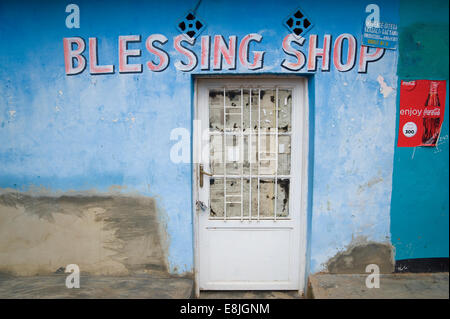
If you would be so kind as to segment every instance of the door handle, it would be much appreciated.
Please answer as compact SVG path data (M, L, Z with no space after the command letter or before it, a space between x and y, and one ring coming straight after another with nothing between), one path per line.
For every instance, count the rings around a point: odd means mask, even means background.
M200 164L199 167L199 180L200 178L199 183L201 189L203 186L203 175L213 176L213 174L211 174L203 170L203 164Z
M197 200L196 204L198 209L202 211L206 211L208 208L206 204L205 204L201 201Z

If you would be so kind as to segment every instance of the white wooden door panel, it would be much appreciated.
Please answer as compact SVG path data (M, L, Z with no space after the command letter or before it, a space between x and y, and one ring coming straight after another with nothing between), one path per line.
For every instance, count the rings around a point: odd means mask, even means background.
M290 243L291 229L251 228L234 229L232 228L221 228L207 231L207 245L205 245L206 262L208 262L207 269L210 271L207 277L209 281L214 282L235 281L289 281L290 251L289 245L278 246L279 243ZM229 245L230 238L243 244L234 247L231 251ZM256 246L264 251L255 251Z
M197 290L273 290L304 290L304 280L306 241L307 125L307 111L306 81L302 79L280 79L206 80L196 82L196 101L194 131L194 200L196 204L195 226L195 265Z

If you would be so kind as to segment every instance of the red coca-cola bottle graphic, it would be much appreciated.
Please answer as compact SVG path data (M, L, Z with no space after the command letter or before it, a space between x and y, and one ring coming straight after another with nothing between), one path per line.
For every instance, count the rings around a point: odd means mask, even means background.
M423 123L422 144L427 145L435 145L439 134L440 124L440 104L438 96L438 90L439 82L432 81L430 84L430 88L423 112Z

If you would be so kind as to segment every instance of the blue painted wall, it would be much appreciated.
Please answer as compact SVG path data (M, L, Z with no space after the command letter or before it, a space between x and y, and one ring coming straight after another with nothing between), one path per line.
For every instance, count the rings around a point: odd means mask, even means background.
M448 60L449 54L448 29L449 25L448 10L448 1L431 1L402 1L400 8L400 52L398 72L399 80L428 79L447 80L446 108L440 137L437 147L395 148L391 219L392 242L396 249L396 260L416 258L449 257L449 138L449 111Z
M155 197L166 218L169 237L169 262L172 273L192 271L193 265L191 191L191 164L173 164L168 157L174 141L170 141L170 130L181 126L191 131L192 74L206 74L197 67L192 73L177 72L173 61L184 58L173 49L172 38L178 34L175 26L180 16L195 6L196 1L80 1L81 29L65 28L65 2L43 1L2 1L0 5L0 66L0 187L22 190L44 187L55 192L93 189L108 193L110 186L119 185L129 191ZM397 70L397 51L388 50L380 60L369 64L367 75L358 73L356 67L348 72L337 72L331 63L331 72L316 71L310 82L314 90L310 92L314 108L314 130L310 141L314 143L314 164L309 247L312 273L322 270L326 261L348 245L361 238L381 242L390 242L390 208L395 134ZM204 0L196 12L208 24L203 34L241 37L254 32L263 35L263 42L253 45L255 50L266 50L264 68L253 73L292 73L279 66L284 58L293 59L282 52L281 43L288 32L282 24L283 19L298 7L299 2L294 0L264 1L212 1ZM309 15L315 27L309 33L319 35L319 46L325 33L331 34L334 40L341 33L352 33L360 45L366 6L371 3L380 4L382 21L398 23L399 2L395 1L302 1L301 6ZM72 76L65 76L62 38L71 36L98 37L99 64L115 64L116 74L91 76L88 71ZM142 50L142 57L131 59L131 63L143 63L144 71L139 74L118 74L118 35L141 34L142 42L129 45ZM163 72L151 73L144 65L150 59L144 43L149 34L163 33L170 40L164 47L171 56L170 67ZM379 75L394 91L386 97L380 92ZM237 70L220 73L250 72L238 66ZM307 40L301 50L307 55ZM194 48L199 57L198 42ZM308 73L305 68L300 73Z

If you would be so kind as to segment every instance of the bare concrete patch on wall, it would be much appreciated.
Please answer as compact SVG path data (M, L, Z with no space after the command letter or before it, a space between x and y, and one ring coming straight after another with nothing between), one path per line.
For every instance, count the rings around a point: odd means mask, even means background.
M376 264L379 268L381 273L392 273L394 270L394 260L393 247L391 244L385 243L371 242L363 240L356 240L349 245L346 250L338 253L327 262L327 268L329 273L340 274L361 274L365 273L366 266L370 264Z
M16 275L33 275L53 273L72 263L79 265L81 272L97 275L128 275L132 273L167 273L166 255L167 239L154 199L150 197L113 194L94 194L90 193L58 196L35 196L24 193L2 191L0 195L0 271Z

